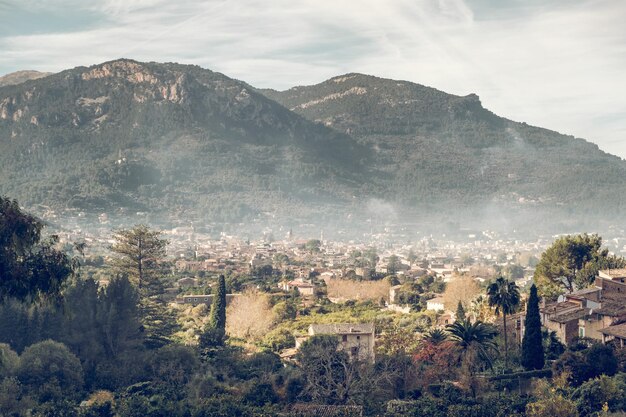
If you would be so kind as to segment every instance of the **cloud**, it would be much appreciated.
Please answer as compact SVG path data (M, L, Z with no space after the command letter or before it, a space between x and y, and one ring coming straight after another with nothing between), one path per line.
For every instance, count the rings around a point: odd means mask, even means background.
M353 71L417 82L455 94L478 93L486 107L503 116L590 139L608 151L626 157L626 143L622 143L626 129L626 84L623 80L623 70L626 66L626 3L617 0L571 1L564 7L561 1L427 0L362 0L358 2L343 0L274 0L270 2L258 0L177 0L105 0L98 2L71 0L0 0L0 24L17 16L18 11L51 15L51 19L42 19L32 33L0 31L0 73L29 68L52 71L124 57L141 60L172 61L197 64L259 86L283 89L295 85L315 83L339 74ZM72 19L84 22L60 31L53 17L72 9Z

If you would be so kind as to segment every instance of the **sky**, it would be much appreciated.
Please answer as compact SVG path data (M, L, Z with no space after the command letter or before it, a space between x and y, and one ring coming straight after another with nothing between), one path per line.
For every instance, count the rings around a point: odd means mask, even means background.
M626 159L626 1L620 0L237 0L0 0L0 75L26 69L54 72L82 65L87 66L118 58L194 64L243 80L257 87L283 89L298 85L314 84L340 74L358 72L389 78L407 80L459 95L478 94L484 106L498 115L590 140L607 152Z

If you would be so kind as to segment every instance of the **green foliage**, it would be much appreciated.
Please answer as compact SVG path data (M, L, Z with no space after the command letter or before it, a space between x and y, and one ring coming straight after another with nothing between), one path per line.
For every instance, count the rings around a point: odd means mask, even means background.
M225 277L222 275L220 275L218 281L217 290L211 306L210 316L209 321L209 327L216 329L220 329L224 331L226 327L226 290Z
M79 360L64 344L48 340L29 346L21 355L17 374L20 381L30 391L37 395L41 400L58 399L64 396L71 398L79 395L83 387L83 370Z
M461 301L459 300L456 311L455 316L457 321L465 321L467 320L465 310Z
M4 343L0 343L0 380L4 378L13 376L18 368L19 362L19 358L16 352L14 352L8 344Z
M496 281L488 286L487 291L488 302L490 306L495 307L496 315L503 314L503 330L505 353L505 367L508 365L508 356L507 325L506 316L515 312L520 302L520 294L517 285L513 282L508 280L503 277L498 277Z
M586 287L591 284L597 275L598 269L619 268L626 266L626 260L613 256L609 256L608 249L602 249L602 238L597 235L582 234L573 236L569 235L558 238L543 254L535 270L534 280L542 297L554 298L564 290L569 292Z
M118 231L113 235L116 242L112 245L111 250L118 255L113 264L115 269L119 274L128 276L131 281L136 284L142 296L149 296L158 293L158 286L161 273L158 266L159 261L163 260L166 254L167 240L160 238L161 232L149 229L146 225L138 225L133 228L128 230L124 229Z
M612 378L606 375L602 375L584 383L574 391L573 396L577 403L578 409L582 416L589 416L600 412L605 405L611 410L624 410L626 407L626 386L623 379Z
M33 400L26 394L24 388L17 378L13 377L8 378L0 378L0 415L5 416L22 416L27 415L27 411L33 407Z
M160 238L161 232L153 230L144 225L138 225L131 229L122 229L113 234L116 241L110 249L119 256L113 260L114 270L120 274L126 276L137 286L140 297L140 305L143 328L146 334L144 341L149 348L157 348L169 343L171 337L177 330L176 317L165 305L159 296L163 292L162 273L159 263L163 261L166 253L167 240Z
M543 341L541 327L541 322L539 310L539 300L536 287L534 284L531 286L529 298L527 304L524 326L525 331L522 342L522 347L521 364L526 370L541 369L544 367L544 358Z
M41 235L44 225L40 220L29 214L22 212L17 202L0 196L0 301L9 297L22 299L35 298L42 296L55 296L59 294L63 284L73 272L74 264L66 255L54 248L59 239L54 235L43 241Z
M566 347L559 339L555 331L542 330L542 340L544 351L544 355L545 359L550 360L554 360L556 359L565 352Z
M594 344L592 346L581 351L574 351L568 350L553 363L553 372L557 375L567 373L571 384L576 387L588 380L603 375L613 376L617 371L617 359L612 348L608 345Z
M289 330L281 328L277 328L267 333L263 340L261 344L266 347L276 352L289 348L293 348L295 345L295 337Z
M458 321L445 327L449 335L449 339L455 343L461 350L464 359L471 362L471 370L482 363L490 367L492 366L493 359L497 352L497 345L494 339L498 332L490 325L479 321L472 323L467 321L461 322Z

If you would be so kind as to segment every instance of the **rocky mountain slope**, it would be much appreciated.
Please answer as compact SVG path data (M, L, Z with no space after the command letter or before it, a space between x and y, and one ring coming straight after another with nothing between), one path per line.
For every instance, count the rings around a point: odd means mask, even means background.
M51 73L35 71L31 70L27 70L23 71L19 71L0 76L0 87L9 85L13 85L20 84L29 80L33 80L45 77L51 74Z
M624 180L626 173L626 162L600 150L596 145L584 140L501 118L484 108L476 94L461 97L409 82L385 79L359 74L345 74L313 86L295 87L286 91L263 90L264 94L306 118L352 136L376 153L373 168L387 174L379 183L388 199L395 198L406 205L430 207L435 203L448 207L463 206L480 210L488 209L569 212L610 216L624 209Z
M264 90L196 66L117 60L90 67L80 67L19 84L0 87L0 193L19 200L26 206L42 205L100 212L145 211L193 219L238 221L263 216L305 219L354 218L350 214L411 221L428 218L435 222L454 219L499 218L515 223L541 215L545 222L618 217L626 208L626 163L583 140L504 119L483 108L477 95L460 97L409 82L383 79L359 74L346 74L313 86L297 87L283 92Z
M80 67L22 84L0 88L0 192L28 205L40 204L103 211L125 208L146 211L180 212L187 210L216 219L238 219L261 212L282 213L307 212L310 201L322 201L328 205L343 204L359 186L362 161L368 158L368 151L348 136L309 121L261 95L246 84L198 67L173 64L140 63L129 60L119 60L87 68Z

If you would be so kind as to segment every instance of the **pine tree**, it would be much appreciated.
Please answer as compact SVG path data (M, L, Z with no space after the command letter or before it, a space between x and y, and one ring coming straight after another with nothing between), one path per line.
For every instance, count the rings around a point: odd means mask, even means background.
M168 343L171 335L176 332L178 327L175 314L169 310L161 298L163 292L162 273L159 263L166 255L166 246L168 241L160 238L161 232L152 230L144 225L138 225L131 229L117 231L114 235L116 242L110 249L120 256L113 261L114 269L122 276L126 276L138 289L143 328L145 335L144 344L150 348L158 348Z
M166 254L166 246L168 241L160 238L161 232L150 230L146 225L137 225L133 229L127 230L119 230L114 235L116 242L112 245L111 250L121 256L113 260L113 264L117 273L122 275L126 275L139 289L140 296L149 296L160 292L160 286L158 261L162 260Z
M539 309L539 301L536 286L533 284L530 290L530 296L527 305L525 321L525 330L522 342L521 364L526 370L541 369L544 367L544 354L542 342L541 323Z
M216 329L220 329L225 331L226 323L226 292L225 277L221 274L218 281L218 288L212 303L210 314L209 327Z
M456 314L456 321L466 321L467 319L466 315L462 302L459 300L457 307Z

